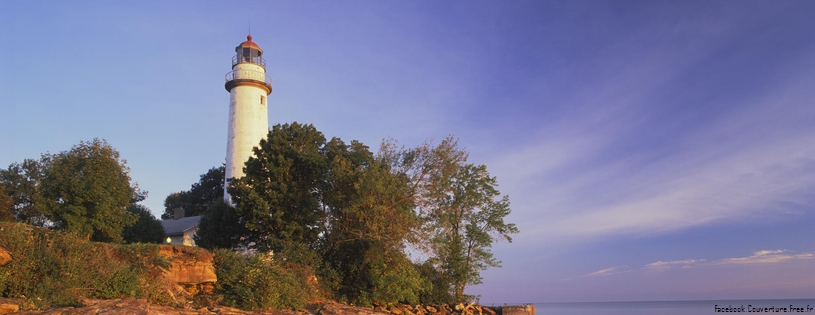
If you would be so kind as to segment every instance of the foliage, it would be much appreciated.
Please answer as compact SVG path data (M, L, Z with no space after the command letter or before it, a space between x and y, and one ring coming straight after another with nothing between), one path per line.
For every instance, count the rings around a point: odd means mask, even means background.
M244 178L230 179L228 191L247 231L245 240L251 247L263 250L279 250L288 242L306 244L310 246L317 241L320 230L321 209L317 191L326 169L326 161L320 150L325 143L325 137L311 125L301 125L296 122L290 125L275 125L268 135L254 150L255 155L246 162Z
M467 163L468 153L457 146L457 142L450 136L436 146L429 142L413 149L398 148L394 141L385 141L376 156L366 146L356 141L347 144L337 137L328 140L312 125L294 123L274 126L246 163L244 177L230 180L227 188L235 205L234 209L225 204L214 205L206 213L199 230L199 243L210 248L245 248L272 253L278 261L308 266L324 279L322 286L334 292L336 298L358 304L414 303L420 301L447 302L467 299L463 292L467 285L481 283L480 270L500 265L489 250L493 242L505 239L511 241L510 235L518 232L514 224L503 222L510 212L508 198L498 193L496 178L489 176L485 166ZM429 258L424 264L416 265L407 258L408 247L421 251ZM259 305L267 302L239 301L237 293L234 298L225 298L236 305Z
M337 137L326 141L324 136L312 126L295 123L275 126L255 150L255 155L246 162L245 177L231 180L228 189L236 208L240 223L246 228L244 245L264 251L272 250L277 257L298 260L293 254L306 252L310 249L322 254L321 259L308 259L304 263L316 269L318 274L328 279L326 287L338 286L338 297L357 303L416 301L420 292L424 290L420 276L404 254L404 246L412 231L420 225L409 194L409 182L401 175L391 172L390 165L374 157L368 147L357 141L347 144Z
M155 218L148 208L146 206L139 204L131 204L126 207L127 211L139 217L136 223L123 229L122 234L123 239L128 243L152 243L159 244L163 242L165 237L165 232L159 220Z
M337 293L339 297L362 305L396 303L417 303L419 294L425 290L426 284L404 254L404 245L412 231L419 223L413 210L411 200L407 198L408 182L402 177L390 172L389 166L374 158L365 146L353 141L351 146L344 146L338 138L331 141L337 149L331 162L328 181L334 185L323 191L329 226L325 239L327 261L340 276L341 284Z
M91 242L76 234L44 229L22 224L8 224L0 224L0 246L11 252L14 258L10 264L0 268L0 297L19 298L23 299L36 308L41 308L77 305L82 298L122 298L126 297L145 298L154 303L166 304L167 301L157 297L155 291L163 294L168 289L156 280L162 277L162 270L168 266L167 260L158 255L158 246L115 245Z
M451 285L450 281L439 268L429 261L425 261L424 263L414 265L422 278L427 280L429 284L419 297L419 302L422 304L449 304L454 303L454 296L450 294Z
M47 220L45 216L45 204L40 193L41 183L47 163L51 160L49 155L43 155L40 160L26 159L21 163L13 162L6 170L0 169L0 182L2 182L4 191L12 200L12 212L16 221L25 222L32 225L39 226L43 226L47 224Z
M238 248L241 243L242 236L246 234L245 230L240 221L240 217L234 208L228 204L222 198L212 203L203 214L199 223L199 227L194 238L196 246L209 249L222 248L230 249Z
M218 249L215 253L215 267L217 276L219 280L216 284L216 293L221 295L221 301L224 305L246 309L282 308L291 309L300 309L315 293L307 282L308 277L314 275L308 267L297 264L281 262L271 254L260 254L244 256L228 250Z
M448 281L456 302L466 300L464 292L467 285L481 283L480 271L490 267L500 267L500 262L493 257L490 248L493 242L506 239L511 242L510 234L519 233L515 224L503 222L510 212L508 196L498 199L497 180L489 175L485 166L467 163L468 153L459 148L455 139L449 136L436 146L428 142L414 149L398 149L393 142L384 142L379 154L383 160L388 162L396 172L409 179L412 198L420 215L422 226L417 232L415 245L430 256L429 261L441 275L436 281L439 286Z
M15 221L15 216L13 211L14 201L6 192L5 186L7 185L0 182L0 222L10 222Z
M358 240L341 243L334 251L330 251L328 259L334 263L341 280L339 289L337 293L338 298L362 305L397 303L417 304L420 296L429 284L426 279L421 276L402 251L388 251L387 247L372 241Z
M212 168L205 173L201 175L199 181L191 185L190 190L173 193L167 196L164 202L165 210L161 217L164 219L171 219L174 215L174 209L182 207L185 211L185 216L194 216L203 215L209 206L214 203L223 200L224 196L224 189L225 167L221 166Z
M469 284L481 284L481 278L479 271L491 267L500 267L500 262L494 258L490 250L493 241L505 239L511 243L510 234L519 233L515 224L506 224L503 219L510 213L508 196L497 200L499 192L493 187L497 186L495 177L490 177L484 165L465 164L449 180L449 184L444 191L446 195L436 200L439 206L431 216L436 219L430 224L436 233L433 239L433 248L438 255L443 269L447 272L452 282L457 301L464 299L464 287Z
M510 234L519 233L515 224L504 222L504 218L510 213L508 196L498 199L497 180L489 175L485 166L466 163L468 153L457 148L457 143L452 137L448 137L438 146L434 148L427 146L419 152L429 155L430 167L436 167L422 184L423 214L426 222L425 226L433 256L446 277L451 282L456 301L465 301L464 289L468 284L481 284L480 271L490 267L500 267L500 262L493 257L490 248L493 242L504 239L511 242Z
M8 169L0 171L0 182L4 183L5 191L14 201L13 212L16 220L36 225L71 231L97 241L122 242L121 232L124 227L133 224L138 218L125 210L125 206L133 200L146 195L130 184L129 170L115 149L103 140L95 139L89 142L81 142L70 150L54 154L43 154L39 160L25 159L22 164L13 162Z
M123 241L121 234L123 228L136 222L137 217L124 209L135 195L136 189L130 185L129 169L125 165L125 161L120 159L119 152L102 140L95 139L90 142L81 142L69 151L65 151L50 157L50 162L43 179L41 192L47 204L46 215L56 229L63 229L86 236L95 241L118 242Z

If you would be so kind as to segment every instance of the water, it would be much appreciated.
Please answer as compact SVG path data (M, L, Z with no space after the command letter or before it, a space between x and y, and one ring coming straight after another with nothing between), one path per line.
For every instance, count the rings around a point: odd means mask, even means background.
M757 308L785 308L790 312L790 304L797 308L803 308L804 312L799 314L815 314L815 299L781 299L779 300L720 300L698 301L661 301L639 302L593 302L571 303L535 303L536 315L547 315L551 314L560 315L580 314L603 315L642 315L646 314L677 315L714 314L732 314L730 313L716 312L715 306L739 308L744 307L744 311L752 314L758 312L765 313L767 310ZM769 313L774 313L772 309L769 309ZM783 313L783 309L777 311ZM747 308L752 305L752 309Z

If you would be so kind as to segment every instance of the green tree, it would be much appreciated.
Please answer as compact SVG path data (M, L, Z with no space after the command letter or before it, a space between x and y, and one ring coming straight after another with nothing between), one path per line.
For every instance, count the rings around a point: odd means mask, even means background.
M7 222L15 221L15 216L13 211L14 201L6 192L5 186L6 185L0 182L0 222L8 221Z
M122 232L123 239L128 243L153 243L158 244L163 243L165 237L165 233L160 221L156 218L146 206L140 204L132 203L125 207L127 211L139 217L135 224L125 227Z
M371 159L362 165L354 166L352 161L335 158L332 164L332 180L335 190L327 192L329 196L336 195L330 208L330 222L326 242L329 247L326 251L327 260L340 275L341 283L339 295L349 300L364 304L376 303L383 304L401 302L415 304L427 284L404 253L405 244L412 229L417 227L418 221L410 200L407 196L407 181L402 177L390 172L389 168L380 161Z
M229 249L234 249L239 247L242 243L242 238L246 235L246 231L240 221L240 217L234 208L222 199L211 204L203 214L200 221L198 229L194 238L196 245L203 248L212 249L218 248Z
M450 294L451 283L449 279L442 273L440 268L438 268L430 261L426 261L423 263L415 265L422 278L429 282L429 286L426 286L426 290L419 295L419 303L424 304L450 304L454 302L454 296Z
M255 155L246 162L245 177L231 180L228 189L236 206L239 221L246 229L244 243L261 250L274 250L276 257L284 256L291 261L306 261L323 276L337 281L339 296L349 301L359 303L416 302L426 283L404 253L406 240L419 223L409 193L409 182L405 177L391 171L391 166L370 152L368 147L357 141L347 144L337 137L326 141L324 136L311 125L292 124L276 125L255 150ZM303 251L315 251L322 254L322 259L309 258Z
M326 141L322 133L311 125L302 125L295 122L291 124L276 125L254 150L254 156L249 158L245 165L245 176L238 179L231 179L228 190L247 232L245 240L253 248L278 251L286 247L288 241L311 247L315 245L322 230L320 222L322 214L318 188L323 184L326 167L326 157L320 152Z
M137 196L136 189L130 185L129 170L117 151L104 140L95 139L89 142L83 142L69 150L50 156L44 173L41 184L40 191L45 204L45 213L54 228L78 233L95 241L122 242L122 229L137 222L137 216L124 209Z
M486 166L467 163L468 153L458 148L456 139L448 136L437 147L428 142L415 149L397 149L394 144L385 143L381 154L392 164L393 168L410 180L411 193L423 223L416 240L427 240L416 244L430 256L429 262L439 271L436 283L448 282L455 299L460 302L468 298L463 294L467 285L481 283L480 271L490 267L500 267L500 261L494 258L490 250L492 243L502 240L512 241L510 235L519 232L515 224L503 222L510 212L508 196L499 197L496 178L489 176Z
M21 163L13 162L6 170L0 170L0 180L4 185L4 191L12 200L12 208L11 210L15 220L38 226L44 226L48 224L48 220L45 216L45 203L40 193L42 179L50 161L50 155L42 155L41 160L26 159Z
M497 199L500 194L495 188L497 184L495 177L490 177L484 165L465 164L449 180L449 188L445 189L446 195L436 199L439 206L431 216L435 220L430 224L436 232L432 245L440 260L442 269L446 271L452 282L456 299L460 301L465 299L464 290L468 284L481 284L480 271L492 267L500 267L500 262L492 256L490 248L494 241L505 239L511 243L510 234L519 233L515 224L506 224L503 219L510 213L508 196Z
M192 184L190 190L173 193L167 196L164 202L165 210L161 217L164 219L169 219L173 218L175 208L183 208L185 211L185 216L193 216L202 215L210 205L224 199L224 187L225 167L221 166L212 168L202 175L197 183Z

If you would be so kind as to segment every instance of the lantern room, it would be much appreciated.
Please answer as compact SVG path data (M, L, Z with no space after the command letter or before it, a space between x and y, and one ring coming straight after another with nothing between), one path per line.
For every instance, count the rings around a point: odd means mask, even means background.
M236 47L236 56L233 57L232 63L233 67L240 63L251 63L259 65L265 69L265 61L262 57L263 51L257 44L252 41L252 36L248 34L247 40Z

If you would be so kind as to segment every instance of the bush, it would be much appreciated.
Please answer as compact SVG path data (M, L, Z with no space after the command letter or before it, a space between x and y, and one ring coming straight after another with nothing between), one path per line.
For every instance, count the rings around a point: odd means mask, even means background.
M300 309L315 294L307 280L313 273L310 268L302 264L282 262L269 253L259 253L254 255L244 256L228 250L220 249L215 251L215 267L218 280L216 284L216 294L221 295L221 302L225 305L245 309L264 309L268 308L289 309Z
M422 304L451 304L455 302L455 296L451 292L451 283L429 260L424 263L414 265L423 278L427 280L430 284L426 291L422 292L419 297L419 302Z
M164 242L165 232L159 220L155 218L148 208L144 205L132 203L126 207L127 211L137 216L138 220L132 225L124 227L122 234L123 239L128 243L147 243L160 244Z
M0 268L0 297L21 298L32 308L41 308L68 306L76 306L81 298L122 298L127 297L146 298L151 302L159 304L167 304L168 300L155 292L166 293L166 283L161 282L162 272L169 264L166 259L158 255L158 247L145 245L119 245L91 242L75 234L38 228L23 224L0 224L0 246L12 253L13 259L9 265Z
M402 303L415 304L419 301L420 296L430 284L428 280L421 275L403 252L396 250L389 250L381 243L363 240L345 242L331 249L327 258L333 265L341 280L336 295L337 299L360 305L370 306L374 304L383 305Z

